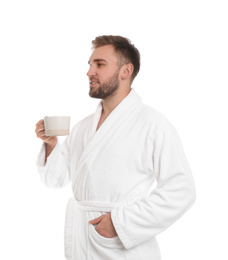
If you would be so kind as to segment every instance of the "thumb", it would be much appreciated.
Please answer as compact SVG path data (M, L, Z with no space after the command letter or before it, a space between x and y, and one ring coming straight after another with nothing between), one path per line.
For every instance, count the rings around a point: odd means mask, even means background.
M90 224L95 225L99 223L101 221L102 217L102 216L99 217L89 221Z

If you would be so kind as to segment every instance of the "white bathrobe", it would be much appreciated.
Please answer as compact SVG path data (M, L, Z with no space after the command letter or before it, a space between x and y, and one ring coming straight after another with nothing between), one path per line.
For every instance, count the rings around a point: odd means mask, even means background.
M160 252L155 236L166 229L186 212L195 200L195 190L194 183L188 163L183 152L181 142L175 129L162 114L141 103L140 98L132 88L128 96L116 107L97 131L96 130L102 110L102 106L100 102L96 112L75 125L70 134L62 145L58 143L44 165L45 150L43 146L38 157L37 164L41 179L47 186L61 187L72 181L73 198L69 200L66 213L65 232L65 257L69 260L160 260ZM89 224L89 220L111 211L111 217L118 236L114 238L106 238L97 233L94 226ZM153 184L156 180L157 186L153 188Z

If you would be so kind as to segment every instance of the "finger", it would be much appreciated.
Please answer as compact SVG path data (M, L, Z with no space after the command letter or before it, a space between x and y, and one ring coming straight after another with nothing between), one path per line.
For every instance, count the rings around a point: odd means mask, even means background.
M45 129L45 128L44 124L37 126L36 130L37 128L37 131L41 131Z
M107 237L107 234L108 236L106 229L105 231L104 227L101 226L101 223L99 223L95 228L95 229L97 232L98 233L102 236Z
M44 120L42 119L38 121L36 125L36 127L42 124L44 124Z
M37 136L41 136L45 134L45 130L44 127L38 127L40 128L36 128L35 131L37 135Z
M42 131L37 132L37 137L40 138L46 137L45 131L44 130Z
M40 132L44 130L45 130L45 128L44 124L40 124L42 125L37 126L35 130L36 133Z
M101 221L102 217L102 216L99 217L89 221L89 223L93 225L97 224Z
M101 235L102 235L101 232L102 232L98 224L95 228L95 229L97 232L98 233Z

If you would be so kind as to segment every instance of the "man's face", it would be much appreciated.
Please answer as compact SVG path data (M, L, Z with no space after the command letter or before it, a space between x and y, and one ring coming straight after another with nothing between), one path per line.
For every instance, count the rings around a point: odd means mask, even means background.
M119 73L120 69L118 65L117 55L115 53L113 45L107 45L95 49L92 54L89 60L90 69L87 74L89 78L90 90L89 95L94 98L104 99L114 94L118 90L119 86Z

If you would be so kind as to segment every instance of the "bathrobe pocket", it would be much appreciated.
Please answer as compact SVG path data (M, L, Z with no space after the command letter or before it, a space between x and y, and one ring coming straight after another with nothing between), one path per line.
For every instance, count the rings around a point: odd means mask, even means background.
M124 249L124 247L121 241L118 236L117 236L113 238L107 238L102 236L96 231L94 226L90 224L89 226L89 230L90 234L93 238L100 246L110 248L115 248Z

